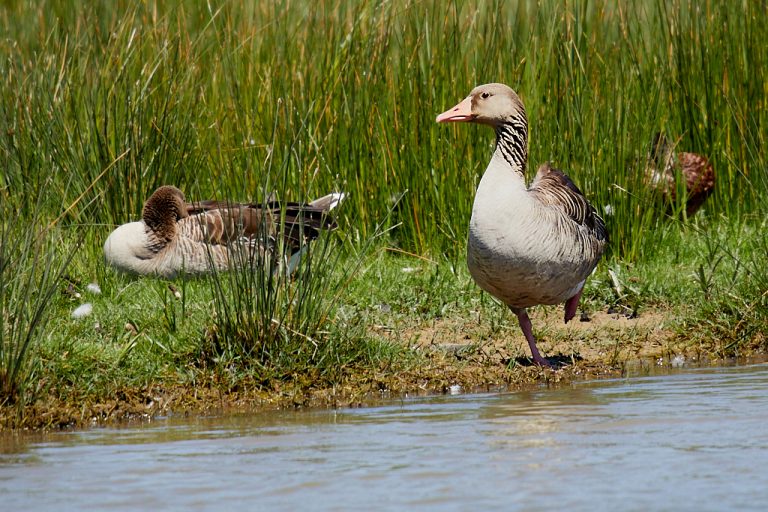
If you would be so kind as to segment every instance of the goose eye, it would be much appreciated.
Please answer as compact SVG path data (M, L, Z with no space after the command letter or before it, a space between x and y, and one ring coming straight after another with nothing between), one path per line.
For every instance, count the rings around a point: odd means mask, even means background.
M481 94L481 98L486 99L490 96L490 93L486 92L484 92Z

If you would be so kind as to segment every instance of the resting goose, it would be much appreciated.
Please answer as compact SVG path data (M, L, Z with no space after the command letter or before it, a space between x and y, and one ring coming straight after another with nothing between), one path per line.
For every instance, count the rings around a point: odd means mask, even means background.
M646 180L654 188L671 204L675 202L677 189L676 182L677 171L685 182L686 198L686 217L691 217L698 211L714 189L715 183L715 177L712 164L704 157L695 153L681 152L675 153L673 147L662 133L657 133L654 138L646 172Z
M336 223L326 214L343 199L344 194L333 193L306 204L290 203L283 205L285 214L282 234L280 228L281 206L278 202L252 203L233 203L218 201L205 201L194 203L186 203L182 192L174 186L162 186L153 193L144 205L141 221L121 225L110 234L104 245L104 254L108 263L119 270L138 275L153 274L170 278L180 273L197 274L218 270L227 270L241 261L247 261L248 251L274 249L274 237L283 234L287 256L291 258L288 265L289 273L295 266L304 244L317 237L321 229L333 229Z
M467 256L470 274L481 288L505 303L516 315L530 348L534 362L543 366L551 366L538 350L526 309L535 305L551 305L565 302L565 323L575 315L586 278L593 272L605 248L608 238L604 222L568 176L547 164L542 165L529 188L526 184L525 175L527 161L527 117L522 101L512 89L502 84L488 84L477 87L458 105L437 116L436 122L473 122L493 127L496 134L495 151L476 191L469 228Z

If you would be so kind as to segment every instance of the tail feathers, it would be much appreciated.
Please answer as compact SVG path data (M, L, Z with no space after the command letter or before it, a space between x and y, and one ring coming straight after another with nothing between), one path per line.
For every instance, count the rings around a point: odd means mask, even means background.
M336 220L327 213L335 208L343 201L347 194L342 192L335 192L314 200L307 204L291 203L284 206L285 218L285 224L283 236L288 245L295 251L299 250L306 242L316 239L322 230L334 230L337 226ZM280 212L279 207L274 210L276 214Z
M347 194L343 192L335 192L314 200L309 203L310 206L318 208L326 212L330 211L336 207L345 199Z

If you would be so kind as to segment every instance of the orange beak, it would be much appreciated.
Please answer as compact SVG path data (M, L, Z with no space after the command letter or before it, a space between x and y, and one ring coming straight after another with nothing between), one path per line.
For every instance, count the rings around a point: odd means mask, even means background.
M475 120L476 115L472 113L472 100L469 96L454 107L440 114L436 118L436 122L440 123L449 122L463 122Z

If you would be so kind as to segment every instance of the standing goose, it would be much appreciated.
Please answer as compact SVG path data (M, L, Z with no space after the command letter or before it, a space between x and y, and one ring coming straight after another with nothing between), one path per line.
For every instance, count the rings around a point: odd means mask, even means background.
M684 182L686 194L686 216L691 217L698 211L714 189L715 183L715 176L712 164L704 157L695 153L683 152L675 153L674 148L662 133L657 133L654 138L651 151L646 169L646 181L664 197L670 207L675 203L677 189L676 182L677 171Z
M512 89L502 84L488 84L477 87L458 105L437 116L436 122L473 122L493 127L496 134L495 151L476 191L468 235L468 268L473 278L481 288L502 301L515 313L530 347L534 362L543 366L551 366L538 351L526 308L541 304L551 305L565 302L565 323L575 315L586 278L593 272L605 248L608 238L604 222L568 176L547 164L541 165L530 187L526 185L525 174L527 162L527 117L522 101Z
M153 193L144 205L141 221L121 225L110 234L104 245L105 258L110 265L125 272L142 275L153 274L169 278L181 273L196 274L228 269L246 260L253 250L275 250L274 238L280 234L284 237L289 273L295 266L304 244L316 238L322 229L334 229L335 221L326 214L343 199L344 194L333 193L306 204L290 203L282 206L277 202L253 203L234 203L215 201L204 201L196 203L185 203L183 192L172 186L162 186ZM283 210L285 214L283 229L279 228Z

